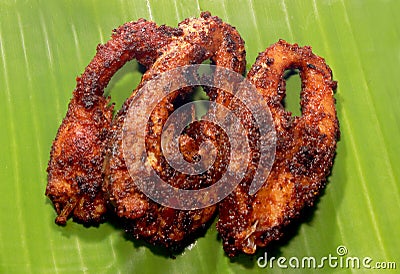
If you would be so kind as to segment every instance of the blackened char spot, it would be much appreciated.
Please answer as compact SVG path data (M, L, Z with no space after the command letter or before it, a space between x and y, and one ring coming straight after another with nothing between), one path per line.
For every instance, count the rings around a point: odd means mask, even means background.
M88 178L81 176L76 176L75 179L78 185L80 194L87 195L91 198L94 199L97 193L98 193L98 189L97 185Z
M83 104L86 109L89 109L94 106L97 99L97 98L94 97L96 96L85 94L82 99Z
M309 64L308 62L307 67L311 69L316 69L316 66L310 63Z

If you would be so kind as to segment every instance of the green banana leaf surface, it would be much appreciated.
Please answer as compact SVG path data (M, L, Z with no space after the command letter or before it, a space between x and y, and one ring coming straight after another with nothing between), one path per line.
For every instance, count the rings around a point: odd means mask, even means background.
M63 0L56 1L44 0L2 0L0 4L0 184L0 273L275 273L308 272L374 273L379 269L384 273L393 273L400 268L400 185L400 91L397 81L400 62L400 2L395 0L281 0L273 1L251 0L212 0L208 1L160 0L135 1L131 0L108 1L86 0L79 1ZM88 228L70 221L62 228L53 223L56 215L51 203L44 195L47 179L46 169L52 142L64 116L78 77L94 56L97 44L108 41L113 29L126 22L143 18L174 27L185 18L199 16L201 11L209 11L237 28L246 43L247 71L259 53L282 38L289 42L312 46L313 51L324 58L331 68L338 87L335 94L341 134L333 169L326 189L316 204L290 231L285 239L257 252L254 256L241 255L232 259L225 255L214 222L205 234L181 253L171 256L166 251L129 238L117 226L107 223ZM118 108L140 81L141 73L136 62L130 62L114 76L106 91L112 98ZM289 77L286 107L299 115L299 78ZM316 258L316 265L306 265L309 257Z

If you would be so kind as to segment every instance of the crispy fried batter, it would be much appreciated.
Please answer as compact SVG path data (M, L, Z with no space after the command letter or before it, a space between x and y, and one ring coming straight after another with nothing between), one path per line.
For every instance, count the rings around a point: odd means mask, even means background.
M129 22L114 30L111 40L104 45L99 45L95 56L81 76L77 78L77 84L66 115L59 129L51 150L51 155L47 170L48 174L48 182L45 194L52 200L58 215L56 219L57 224L64 225L71 214L76 221L88 224L95 224L101 221L106 211L106 200L102 191L103 176L102 172L108 133L110 128L113 115L113 108L109 104L109 99L102 96L104 89L116 71L128 61L135 58L141 63L148 67L154 62L160 53L159 49L171 41L174 36L181 34L179 29L174 29L163 26L159 27L154 23L141 19L136 22Z
M179 248L189 241L193 241L193 237L213 216L217 206L211 206L204 209L184 211L165 207L154 202L144 195L133 182L128 172L123 159L122 144L122 133L123 121L131 101L136 92L124 104L113 125L114 135L110 142L110 157L106 187L110 195L110 199L116 210L117 215L127 220L127 229L134 237L144 239L151 243L165 246L171 248ZM141 88L146 82L158 74L180 66L200 63L209 58L216 64L240 73L244 73L245 65L245 57L244 44L240 36L234 28L224 23L218 17L213 17L208 13L202 13L200 18L187 19L180 23L178 28L182 30L183 35L174 39L170 44L165 47L163 53L151 68L145 73L137 90ZM188 90L180 90L180 93L172 93L159 104L153 113L152 120L157 122L148 125L147 133L152 132L146 136L147 155L151 154L155 156L156 162L152 161L154 170L159 171L160 177L175 187L183 189L198 189L213 183L200 176L192 178L178 172L173 176L162 155L160 142L162 126L172 111L171 104L179 94L186 93ZM187 149L191 148L190 144L184 147Z
M232 194L222 201L219 206L219 220L217 224L217 228L222 237L225 251L230 257L242 252L253 254L258 246L265 246L272 241L280 238L284 229L293 219L298 217L305 206L311 206L320 192L324 187L332 166L337 141L339 137L339 127L335 109L333 91L336 87L336 82L332 81L332 72L323 59L313 54L310 47L301 47L280 40L258 56L257 60L248 74L248 78L256 87L258 91L266 100L272 114L276 129L277 139L275 162L268 178L260 190L253 196L248 194L249 182L242 181ZM285 95L284 71L298 68L302 82L301 101L302 117L294 117L283 108L282 101Z
M219 214L217 228L222 237L224 249L230 257L242 253L253 254L257 247L262 247L281 237L284 229L292 220L300 215L304 207L311 206L325 185L332 166L339 133L333 91L336 87L331 71L322 58L313 54L310 47L300 47L281 40L259 55L247 77L264 98L270 109L275 127L277 139L275 161L268 178L255 196L248 193L259 158L257 143L260 132L256 129L251 113L242 102L229 93L216 88L206 88L209 98L230 109L243 123L251 150L246 173L241 182L232 193L216 206L193 210L178 210L157 204L140 191L129 173L125 162L122 144L124 121L132 101L144 85L161 74L181 66L200 63L209 58L216 65L242 74L245 69L245 57L244 42L234 28L206 12L199 18L186 19L176 28L160 27L143 19L125 24L114 31L112 39L104 45L99 45L95 56L77 82L67 113L59 129L51 150L46 193L53 203L58 215L55 222L63 226L70 216L85 224L96 224L103 220L110 202L116 215L123 220L126 229L133 237L172 249L179 249L189 242L206 227L218 208ZM200 143L207 140L212 142L218 151L214 164L205 172L197 176L187 175L173 169L166 160L161 150L161 138L163 126L173 111L175 99L187 95L192 89L184 88L167 96L155 108L146 129L147 168L153 168L161 178L174 187L193 190L206 187L218 181L226 170L226 162L229 157L229 141L217 125L207 122L193 123L180 138L180 149L185 159L192 162L197 156L206 157L200 150ZM116 71L134 57L149 70L113 120L113 107L103 95L104 89ZM301 102L302 116L294 117L281 106L285 91L284 71L298 68L302 81ZM221 76L213 81L228 81ZM236 85L229 82L226 87Z

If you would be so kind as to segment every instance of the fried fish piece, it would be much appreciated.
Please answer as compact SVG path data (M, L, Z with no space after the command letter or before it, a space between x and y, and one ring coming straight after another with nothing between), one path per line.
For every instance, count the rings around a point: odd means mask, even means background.
M110 100L103 96L104 89L114 74L128 61L135 58L142 64L149 67L161 53L160 49L171 41L173 37L180 34L180 30L157 25L154 23L141 19L135 22L129 22L114 30L111 39L105 45L98 45L96 54L81 76L77 78L77 84L70 102L66 116L63 120L52 146L47 170L48 174L48 181L45 193L53 203L57 213L56 224L65 225L68 218L73 215L74 220L86 224L96 224L103 220L107 210L107 201L102 190L103 178L103 166L105 158L105 148L108 141L108 136L113 116L113 106L109 104Z
M261 53L252 67L247 76L267 102L271 112L275 126L277 139L275 161L268 178L256 194L252 195L248 194L251 177L247 176L229 197L224 199L219 205L219 217L217 228L222 238L224 249L229 256L234 256L240 253L254 254L257 247L263 247L282 236L284 228L294 219L299 217L304 207L312 205L326 184L326 179L330 172L333 162L337 142L340 134L333 91L336 87L336 82L332 80L332 74L331 70L322 58L313 54L310 47L303 47L280 40ZM296 118L281 105L285 95L285 83L284 76L285 70L298 69L302 81L301 100L302 115Z
M145 240L155 245L159 245L172 249L178 249L194 239L195 235L204 229L206 225L212 218L216 210L216 205L201 209L191 210L182 210L165 207L153 201L140 191L132 180L123 157L122 134L123 123L132 99L140 88L148 81L162 73L178 67L194 64L198 64L210 58L216 65L227 68L242 74L245 68L245 56L244 43L237 31L232 27L206 12L198 18L187 19L180 23L178 28L182 31L182 35L175 38L164 48L163 53L154 64L143 76L142 81L134 93L125 103L113 124L113 136L110 142L110 157L105 188L109 192L111 204L114 205L116 214L125 221L127 231L136 238ZM147 128L146 145L148 150L146 155L148 164L146 168L153 168L164 181L175 187L182 189L198 189L210 185L215 179L209 179L209 177L215 178L211 172L202 176L190 177L182 173L172 171L166 162L161 150L161 139L162 127L169 115L173 110L173 103L178 95L185 94L191 90L184 89L165 97L155 109ZM189 150L195 147L189 136L183 144L187 151L181 151L185 155L191 154ZM142 115L141 110L137 108L138 115ZM217 146L220 140L215 140Z

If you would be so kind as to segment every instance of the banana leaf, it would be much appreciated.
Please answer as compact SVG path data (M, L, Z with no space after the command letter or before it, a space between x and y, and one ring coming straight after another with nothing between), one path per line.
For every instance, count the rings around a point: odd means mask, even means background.
M400 190L399 182L400 174L400 92L396 81L400 62L400 2L395 0L296 0L292 1L234 0L205 1L165 0L130 1L4 0L0 2L0 120L2 133L0 137L0 273L225 273L338 272L343 273L376 272L366 267L383 268L389 273L400 267ZM341 128L341 135L334 164L327 188L313 208L292 228L284 239L252 256L242 255L230 260L225 254L214 224L192 245L174 257L163 250L129 238L120 228L108 223L88 228L70 221L65 228L54 224L55 212L44 194L46 183L46 170L51 145L66 110L76 83L75 78L80 75L95 53L96 45L108 40L113 29L122 24L142 17L163 24L174 26L187 17L199 16L200 12L206 10L235 26L246 42L247 70L253 64L258 53L281 38L300 45L310 45L315 53L325 58L338 82L336 94L337 110ZM141 73L137 63L131 62L115 75L107 89L118 108L140 80ZM299 115L299 78L289 77L286 107ZM310 257L316 258L317 265L295 265L296 260ZM359 257L360 266L351 264ZM329 264L328 258L337 257Z

